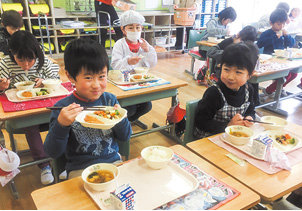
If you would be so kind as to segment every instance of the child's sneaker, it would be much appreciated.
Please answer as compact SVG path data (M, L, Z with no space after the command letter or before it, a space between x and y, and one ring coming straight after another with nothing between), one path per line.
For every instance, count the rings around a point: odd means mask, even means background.
M47 166L42 169L41 170L41 182L43 185L47 185L53 183L54 179L53 175L52 174L51 168L49 165Z
M281 93L281 97L287 97L288 95L286 91L284 90L282 90Z
M302 84L298 84L297 87L301 89L302 89Z
M275 95L275 92L274 92L270 94L267 93L265 88L262 88L262 94L259 94L259 97L267 97L271 99L274 99Z

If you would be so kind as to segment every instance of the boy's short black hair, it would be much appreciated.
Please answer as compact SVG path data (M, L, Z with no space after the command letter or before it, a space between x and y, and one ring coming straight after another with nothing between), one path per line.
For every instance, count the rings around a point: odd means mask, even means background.
M23 19L22 17L17 11L13 10L7 10L9 11L4 11L1 17L1 22L2 22L4 27L6 27L10 26L14 28L19 28L23 27Z
M219 21L221 22L226 19L231 19L233 23L234 20L235 22L236 17L237 19L237 14L234 8L232 7L227 7L218 14Z
M287 14L284 9L277 9L273 11L270 16L270 22L273 24L277 22L285 23L286 22L288 18Z
M257 31L255 27L251 26L247 26L245 27L239 32L239 36L242 41L256 41L257 37Z
M109 60L108 56L104 47L100 45L97 41L90 39L86 39L80 38L71 41L67 46L64 55L64 61L66 70L75 81L76 77L81 71L84 67L88 71L96 74L103 70L105 66L109 71Z
M257 63L259 55L259 50L257 46L252 42L250 41L246 41L248 42L240 42L229 46L223 51L221 59L221 68L223 64L230 66L235 66L240 69L242 69L246 68L248 71L249 75L252 75L253 72Z
M276 8L277 9L281 9L285 10L286 13L288 13L290 8L288 3L284 2L280 2L280 4L279 2Z
M38 71L41 69L44 64L44 55L41 48L40 44L36 38L33 34L27 31L20 30L20 31L15 32L11 37L8 45L9 51L9 55L12 61L16 62L14 58L14 55L18 57L16 58L28 60L38 59L39 63L38 67Z

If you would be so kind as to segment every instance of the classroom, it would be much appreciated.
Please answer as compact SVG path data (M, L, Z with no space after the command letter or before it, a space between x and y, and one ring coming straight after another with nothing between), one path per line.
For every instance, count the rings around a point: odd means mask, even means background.
M223 210L300 210L302 206L302 136L300 132L302 128L302 7L299 0L152 0L0 0L0 160L0 210L94 210L98 209L175 210L179 209L196 210L218 209Z

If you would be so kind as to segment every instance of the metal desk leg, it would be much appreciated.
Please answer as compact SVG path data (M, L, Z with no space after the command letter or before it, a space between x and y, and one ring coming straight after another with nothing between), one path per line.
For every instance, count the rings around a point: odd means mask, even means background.
M288 112L278 108L278 107L280 100L281 93L283 86L284 82L285 84L285 79L284 77L282 78L277 79L277 86L275 94L274 103L268 105L263 107L263 108L276 113L287 117L288 116Z
M9 183L10 188L11 192L16 200L17 199L19 198L19 194L15 185L14 181L12 179Z

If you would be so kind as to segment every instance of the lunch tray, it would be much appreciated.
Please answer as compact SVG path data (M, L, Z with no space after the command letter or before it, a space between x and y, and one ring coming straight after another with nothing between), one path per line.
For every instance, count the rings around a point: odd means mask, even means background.
M140 80L125 82L115 81L108 77L108 81L116 85L123 86L129 85L133 85L143 83L155 81L161 80L159 79L162 79L157 77L153 79ZM132 76L133 75L129 76L132 77Z
M155 170L150 168L143 159L135 159L118 167L120 172L120 173L117 179L117 185L129 184L136 192L136 200L135 209L140 210L151 210L193 191L200 185L197 179L176 164L171 161L165 169ZM112 208L110 206L106 207L102 200L109 198L111 192L115 189L101 192L95 191L87 186L85 182L84 187L86 191L93 199L100 208L107 210Z
M7 97L8 100L15 103L20 102L30 101L43 99L47 98L51 98L55 97L64 96L70 94L70 93L64 86L60 85L60 87L54 91L51 95L41 96L37 96L37 98L24 99L18 98L16 94L19 90L15 89L11 89L6 91L5 93Z

